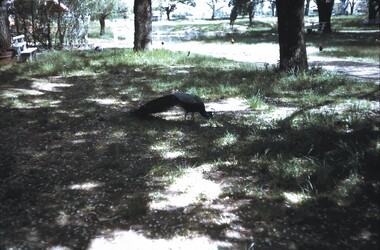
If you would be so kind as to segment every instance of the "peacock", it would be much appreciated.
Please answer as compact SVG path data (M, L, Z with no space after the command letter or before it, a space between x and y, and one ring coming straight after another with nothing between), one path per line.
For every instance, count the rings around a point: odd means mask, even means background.
M194 113L199 112L203 117L208 118L213 117L212 112L206 112L204 103L199 96L186 93L178 92L173 94L163 96L152 100L141 106L137 109L131 112L140 117L145 117L151 114L163 112L175 106L179 106L183 108L185 112L185 121L188 113L192 113L192 117L194 120Z

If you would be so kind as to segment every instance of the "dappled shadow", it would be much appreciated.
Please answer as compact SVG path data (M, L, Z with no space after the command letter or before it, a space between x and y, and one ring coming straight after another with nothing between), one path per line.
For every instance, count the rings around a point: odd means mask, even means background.
M353 246L357 249L378 247L378 181L372 177L378 175L376 152L372 152L374 140L380 135L375 128L377 116L360 120L360 128L353 131L339 129L349 125L340 122L328 129L323 126L298 127L281 125L281 119L263 122L261 111L247 110L219 109L212 121L198 117L193 121L184 121L182 112L175 110L147 119L139 119L128 112L143 102L178 89L205 88L216 104L234 105L211 93L220 93L221 85L236 78L242 79L235 86L236 95L249 97L250 89L261 88L252 81L259 74L269 78L273 72L238 69L230 70L210 68L197 69L189 67L177 68L160 66L149 68L131 64L110 68L105 65L95 67L92 75L64 77L38 77L31 79L18 80L8 74L7 85L0 88L3 95L5 91L19 102L3 97L0 112L0 165L1 169L0 190L0 248L36 248L65 247L73 249L103 249L114 242L150 247L162 245L164 250L179 244L191 247L191 238L214 249L249 249L252 244L259 249L319 249L324 248L345 249ZM357 173L364 179L347 192L346 200L335 200L330 194L353 174L347 166L357 164ZM297 162L311 168L297 179L287 176L286 171ZM284 193L297 193L302 187L309 198L299 203L292 203ZM176 185L182 178L190 179L182 189ZM181 199L191 190L200 187L188 200ZM164 91L158 89L154 84L161 81L167 84ZM182 202L173 204L173 196ZM33 95L31 90L39 91L39 95ZM204 87L203 81L213 81ZM325 166L334 170L317 169ZM322 174L330 173L333 179Z
M379 75L380 71L378 63L362 62L357 62L345 60L339 60L328 58L314 58L312 62L310 62L310 66L317 67L322 67L327 70L334 72L351 77L354 77L359 79L379 81Z

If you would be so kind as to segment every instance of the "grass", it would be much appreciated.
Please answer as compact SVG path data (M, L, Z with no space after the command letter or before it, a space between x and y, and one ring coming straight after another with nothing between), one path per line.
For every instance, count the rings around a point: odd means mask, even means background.
M304 248L347 249L354 245L359 249L376 249L378 245L378 208L379 102L379 86L370 81L361 81L318 70L301 74L281 73L275 68L257 68L251 64L163 50L154 50L136 53L129 49L105 49L103 53L87 51L43 52L37 62L1 67L0 104L0 161L2 172L0 183L1 214L0 223L0 248L21 248L27 240L29 248L64 247L86 249L92 239L102 237L113 238L112 232L139 228L146 240L204 236L214 239L213 244L225 241L236 249L247 245L247 241L238 237L232 239L231 235L247 233L254 237L255 246L262 249ZM244 99L251 108L241 111L216 111L212 120L205 120L198 116L194 121L184 121L182 112L172 111L144 121L130 115L129 111L146 101L176 90L197 93L209 104L215 103L221 105L226 98ZM187 196L190 189L198 191L193 201L185 205L175 197ZM151 208L152 204L171 201L169 208ZM180 180L188 185L179 190L172 189ZM182 179L189 176L197 177L186 182Z
M319 53L318 56L354 59L369 60L373 62L377 62L380 54L379 46L375 42L378 37L378 32L365 33L366 30L375 30L379 27L364 24L366 16L332 16L332 23L333 33L320 35L314 34L305 34L305 40L308 46L318 48L321 44L324 49L323 53ZM177 25L164 24L161 26L156 25L156 30L159 26L161 31L170 31L174 32L178 31L189 30L198 34L196 40L209 43L230 43L231 37L240 44L278 43L276 19L271 17L257 17L254 22L254 26L248 27L248 20L244 19L238 19L234 27L241 27L244 31L233 30L229 27L228 20L213 21L209 21L210 23L195 24L183 23L179 22ZM305 17L305 22L319 19L313 15L312 17Z

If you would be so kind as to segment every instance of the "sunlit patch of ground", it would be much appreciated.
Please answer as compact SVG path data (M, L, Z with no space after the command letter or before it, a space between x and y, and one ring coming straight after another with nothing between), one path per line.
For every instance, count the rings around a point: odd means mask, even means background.
M210 102L205 104L206 110L210 110L216 112L221 112L236 111L240 111L247 110L249 107L244 99L234 98L227 98L229 99L225 99L218 102Z
M39 91L54 92L60 92L64 91L60 88L68 87L71 87L72 85L73 84L58 83L44 82L38 81L36 81L32 83L31 87L34 89L41 90Z
M229 243L211 240L209 237L202 236L196 237L189 237L177 236L170 239L154 239L148 238L142 234L134 231L118 231L113 233L107 237L103 237L95 238L91 243L88 249L91 250L103 250L105 249L110 250L114 249L143 250L149 249L166 250L172 249L185 250L192 250L196 249L201 250L216 250L221 248L219 247L229 247L232 245Z
M213 200L218 198L222 191L220 184L205 178L205 173L210 172L213 166L206 164L198 167L185 170L185 174L179 177L162 193L157 197L152 197L152 201L150 205L150 209L174 209L180 207L185 207L200 202L205 203L212 202Z

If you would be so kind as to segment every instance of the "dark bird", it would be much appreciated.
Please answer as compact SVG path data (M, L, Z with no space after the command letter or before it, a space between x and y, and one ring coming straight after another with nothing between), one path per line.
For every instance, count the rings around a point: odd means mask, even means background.
M100 46L96 46L94 50L98 52L103 52L103 48Z
M323 47L322 44L319 44L319 51L322 52L323 51Z
M178 92L173 94L157 98L150 101L133 111L134 114L141 117L145 117L151 114L163 112L175 106L179 106L183 108L185 112L185 120L188 113L192 113L192 117L194 118L194 113L199 112L203 117L208 118L213 117L212 112L206 112L204 102L198 96L190 94Z

